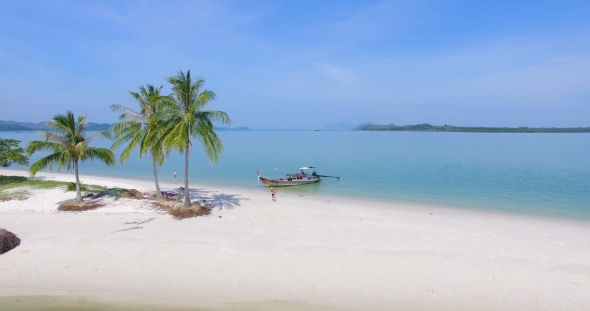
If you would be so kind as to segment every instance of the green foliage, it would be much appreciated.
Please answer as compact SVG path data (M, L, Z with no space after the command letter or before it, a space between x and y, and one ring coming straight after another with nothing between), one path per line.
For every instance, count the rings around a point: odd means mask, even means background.
M192 147L191 137L200 141L206 155L211 162L216 163L219 154L223 152L223 146L219 138L214 131L213 122L217 122L228 125L232 122L226 112L203 109L217 96L211 91L203 89L205 81L200 79L195 81L191 80L190 69L186 74L180 70L176 76L168 77L167 80L172 86L173 93L169 96L161 99L161 110L151 115L149 119L161 120L161 125L148 135L155 137L154 141L161 141L168 152L172 149L185 154L185 197L184 202L185 206L190 206L188 191L188 156Z
M47 126L53 130L51 132L45 131L39 132L45 137L45 141L31 141L27 146L27 151L32 154L38 151L49 151L50 155L42 158L30 166L29 171L33 175L51 163L58 163L58 171L64 166L68 171L73 167L75 171L76 180L79 180L78 173L78 166L80 161L83 162L90 160L99 160L108 165L115 165L115 159L113 153L108 149L104 148L90 147L89 143L102 136L111 138L109 132L98 132L90 136L86 136L87 121L85 115L81 115L76 119L71 111L67 110L66 114L59 114L53 117L52 121L48 122ZM77 190L77 201L82 202L81 192Z
M15 163L22 165L28 165L29 161L28 157L23 154L26 152L23 148L18 147L20 142L20 141L12 139L0 139L0 167L8 167Z
M76 183L72 182L71 182L67 184L66 191L76 191ZM86 191L89 189L86 186L81 184L80 186L80 190L82 191Z
M121 164L130 157L133 150L140 146L140 157L147 153L160 166L163 162L165 157L164 150L159 136L151 134L162 124L160 119L154 118L150 118L154 113L160 110L162 96L159 94L162 86L158 87L149 84L146 86L140 86L139 92L130 92L139 105L139 112L120 105L112 105L110 110L121 112L119 118L120 122L111 127L115 140L110 150L112 150L127 142L127 146L123 151L120 157Z
M194 81L191 78L189 69L186 74L181 71L176 75L167 79L172 86L173 91L172 95L163 99L163 109L161 113L154 114L154 118L160 119L164 121L160 129L164 131L164 140L167 150L175 149L182 154L193 146L191 139L193 137L200 141L203 148L209 160L214 163L217 161L219 154L223 152L223 146L220 140L216 134L213 127L213 122L218 122L225 125L231 125L231 121L229 117L225 112L213 110L202 110L217 96L211 91L203 89L205 81L201 79Z
M6 176L0 175L0 189L8 185L12 185L25 182L28 181L28 178L20 176Z

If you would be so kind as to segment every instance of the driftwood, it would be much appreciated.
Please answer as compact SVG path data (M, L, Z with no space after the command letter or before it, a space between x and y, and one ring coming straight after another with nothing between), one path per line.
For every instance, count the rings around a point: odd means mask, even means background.
M0 254L6 253L7 252L20 245L20 241L16 235L11 232L7 230L3 229L0 228Z

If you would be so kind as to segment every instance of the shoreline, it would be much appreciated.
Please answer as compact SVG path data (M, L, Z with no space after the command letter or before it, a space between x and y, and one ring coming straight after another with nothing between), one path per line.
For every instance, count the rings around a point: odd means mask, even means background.
M542 212L535 213L508 208L498 209L483 207L470 207L466 205L457 205L422 203L417 201L395 200L380 197L372 198L361 197L352 195L344 196L339 196L327 194L305 194L294 191L282 194L282 189L278 188L277 195L281 197L295 197L316 202L331 202L342 203L359 206L369 205L376 210L385 209L401 209L411 211L417 211L430 212L438 210L473 213L483 215L503 215L513 217L535 218L540 220L551 219L559 221L578 223L590 223L590 219L567 215L549 215ZM106 175L85 175L80 175L81 182L100 186L105 183L111 183L118 187L133 189L149 193L155 193L155 187L153 179L125 178L114 177ZM207 186L191 182L189 188L193 190L202 190L220 193L236 192L242 195L251 194L270 197L269 187L255 187L232 185L211 185ZM49 172L42 171L37 173L36 178L49 178L53 180L71 182L75 181L73 173ZM30 177L29 171L23 170L17 170L0 168L0 175L10 175L26 177ZM162 191L178 190L183 184L179 177L179 182L175 184L171 182L158 181Z
M0 307L4 310L39 310L48 309L97 310L110 308L128 310L146 309L267 310L422 310L426 309L467 310L502 310L511 309L534 310L582 310L590 308L590 297L586 294L590 283L590 227L588 223L530 216L483 212L475 210L355 201L346 199L278 194L278 202L273 203L265 192L198 186L194 195L209 198L223 204L213 207L212 215L178 221L131 200L108 201L114 205L92 211L75 213L53 211L59 201L76 195L58 190L41 190L26 201L0 202L0 225L13 232L22 240L20 246L0 256ZM82 174L84 183L113 186L126 184L118 179L96 179ZM131 184L135 189L153 191L149 182ZM41 173L39 177L74 178L65 174ZM8 170L0 170L0 174L15 174ZM172 184L162 183L163 191Z

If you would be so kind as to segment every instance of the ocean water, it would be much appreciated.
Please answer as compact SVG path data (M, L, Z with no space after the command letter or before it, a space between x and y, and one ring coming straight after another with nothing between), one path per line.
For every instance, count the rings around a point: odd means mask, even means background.
M325 179L323 183L280 189L287 192L302 193L308 196L334 196L406 202L516 212L590 220L590 134L528 134L391 132L315 131L251 131L227 132L218 132L226 149L215 166L209 163L199 145L195 145L191 154L189 181L199 184L249 188L250 191L264 191L263 185L258 183L255 168L264 176L280 177L287 173L296 173L301 166L315 166L319 174L341 176L341 180ZM91 162L81 164L80 173L85 174L152 180L150 162L135 155L128 162L111 167ZM178 174L180 183L183 177L183 157L173 152L159 171L160 180L172 183L174 171ZM1 132L0 137L18 139L24 143L41 137L35 133L17 133ZM96 141L97 146L110 147L109 140ZM42 155L34 155L33 162ZM14 169L26 169L14 165Z

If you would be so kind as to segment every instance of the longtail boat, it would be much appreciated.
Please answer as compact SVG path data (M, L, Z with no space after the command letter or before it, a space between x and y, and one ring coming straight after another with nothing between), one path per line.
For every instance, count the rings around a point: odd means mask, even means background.
M340 179L340 177L322 175L316 174L315 170L310 174L307 173L308 170L316 168L309 166L300 168L301 172L292 174L286 174L286 178L269 178L261 176L257 168L255 173L257 173L259 182L261 182L266 186L274 186L278 187L287 186L293 186L313 183L320 182L323 177L331 177Z

